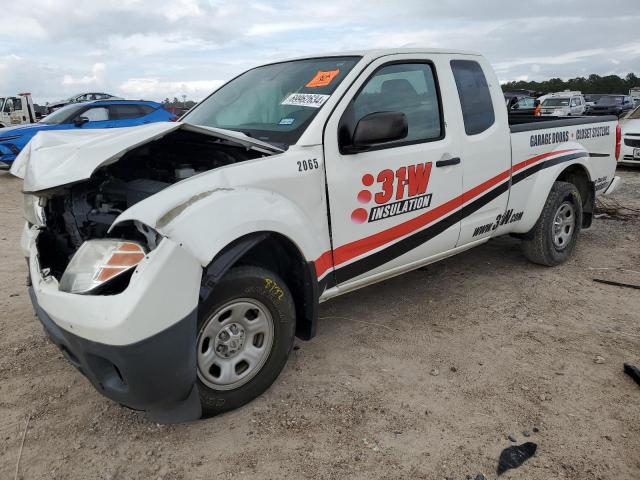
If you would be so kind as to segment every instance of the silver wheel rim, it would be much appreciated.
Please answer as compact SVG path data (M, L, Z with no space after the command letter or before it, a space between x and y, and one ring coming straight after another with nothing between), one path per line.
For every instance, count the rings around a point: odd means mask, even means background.
M231 390L246 384L260 371L267 359L272 348L274 333L273 319L268 309L260 302L254 299L242 298L228 303L217 310L208 318L199 332L197 342L197 357L198 377L205 385L215 390Z
M564 249L569 245L575 229L576 216L574 206L569 202L563 202L558 209L554 217L553 232L553 241L556 248L560 250Z

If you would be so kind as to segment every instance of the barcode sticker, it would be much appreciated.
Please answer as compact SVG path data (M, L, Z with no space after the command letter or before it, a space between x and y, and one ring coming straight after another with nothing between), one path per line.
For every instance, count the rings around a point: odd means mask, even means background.
M321 107L326 101L329 97L329 95L323 94L295 93L288 96L282 103L282 105L307 106L305 107L317 108Z

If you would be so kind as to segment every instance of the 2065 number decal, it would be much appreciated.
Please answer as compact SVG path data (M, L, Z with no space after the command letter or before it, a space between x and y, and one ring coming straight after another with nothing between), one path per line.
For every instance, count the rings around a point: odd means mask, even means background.
M313 158L314 159L310 159L301 161L297 161L298 168L298 172L303 172L312 170L319 169L319 163L317 159Z

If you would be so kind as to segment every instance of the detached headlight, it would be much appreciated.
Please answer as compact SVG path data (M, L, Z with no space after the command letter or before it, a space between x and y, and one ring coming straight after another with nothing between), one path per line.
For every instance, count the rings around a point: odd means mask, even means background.
M24 194L23 198L24 218L31 224L40 227L45 227L44 204L44 198L29 194Z
M90 240L83 243L71 260L60 280L59 289L71 293L85 293L90 292L118 278L134 269L145 256L146 252L143 246L135 242L119 240L103 239L99 240Z

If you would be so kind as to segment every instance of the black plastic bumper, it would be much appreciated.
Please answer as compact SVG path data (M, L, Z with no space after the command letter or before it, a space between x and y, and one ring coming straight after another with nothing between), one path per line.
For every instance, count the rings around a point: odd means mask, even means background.
M32 287L28 289L36 314L53 343L59 347L68 359L81 373L87 377L98 391L107 397L125 406L146 412L150 420L160 423L173 423L194 420L201 417L201 407L196 382L196 337L197 315L196 310L171 327L140 342L123 346L106 345L81 338L57 326L39 305Z

